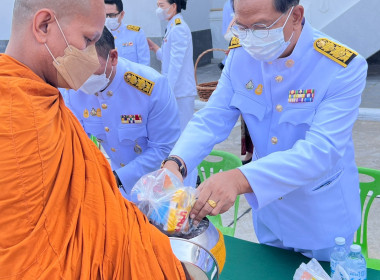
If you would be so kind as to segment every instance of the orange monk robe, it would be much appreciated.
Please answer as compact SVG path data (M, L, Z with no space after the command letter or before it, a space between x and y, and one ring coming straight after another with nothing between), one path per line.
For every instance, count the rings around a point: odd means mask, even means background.
M104 157L87 136L78 121L66 107L57 89L47 84L27 67L9 56L1 54L0 59L0 265L0 279L171 279L186 279L180 262L173 255L168 238L150 225L146 218L136 207L121 196L109 165Z

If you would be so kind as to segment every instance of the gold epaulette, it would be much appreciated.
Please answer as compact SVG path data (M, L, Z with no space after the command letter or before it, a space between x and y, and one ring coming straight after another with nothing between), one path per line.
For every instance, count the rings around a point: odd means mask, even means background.
M232 49L236 48L241 47L240 42L240 40L236 37L232 37L232 39L230 41L229 47L227 48Z
M180 25L181 24L181 20L182 19L178 18L176 19L175 20L175 25Z
M139 26L131 25L127 25L127 29L134 31L139 32L141 28Z
M336 62L342 66L345 67L358 55L358 53L345 47L326 38L318 38L314 43L314 47L317 51L326 56L332 60Z
M154 85L155 83L136 74L132 72L126 72L124 75L124 79L126 83L130 85L147 95L150 96L154 87Z

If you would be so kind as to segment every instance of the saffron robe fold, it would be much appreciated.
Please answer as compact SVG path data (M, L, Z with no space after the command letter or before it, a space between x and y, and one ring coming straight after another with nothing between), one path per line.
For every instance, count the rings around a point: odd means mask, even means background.
M146 217L131 203L123 198L117 188L113 174L106 159L90 140L74 116L65 105L59 91L45 82L27 67L9 56L1 53L0 58L0 233L0 279L158 279L186 279L181 264L172 252L168 238L150 225Z

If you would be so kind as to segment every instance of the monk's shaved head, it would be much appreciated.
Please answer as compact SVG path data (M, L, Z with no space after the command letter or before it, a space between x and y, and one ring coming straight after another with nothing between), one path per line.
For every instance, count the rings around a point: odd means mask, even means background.
M83 14L88 12L90 6L93 1L89 0L15 0L13 15L14 20L13 23L15 25L21 25L28 21L30 21L38 10L45 9L50 9L54 11L58 17L63 19L67 16L77 15L81 13Z
M100 38L104 27L105 17L105 9L104 0L15 0L14 6L12 30L11 36L6 51L6 53L29 67L44 80L53 86L57 86L58 82L58 76L57 71L53 63L58 57L62 57L65 53L65 49L70 45L82 52L90 46L95 45L96 41Z

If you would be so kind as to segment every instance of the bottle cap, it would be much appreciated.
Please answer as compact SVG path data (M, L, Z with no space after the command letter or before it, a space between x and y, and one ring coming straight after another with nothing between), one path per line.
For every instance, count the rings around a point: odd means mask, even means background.
M345 245L345 238L343 237L336 237L335 239L335 243L338 245Z
M350 246L350 248L351 252L357 253L361 252L361 246L359 245L354 244Z

